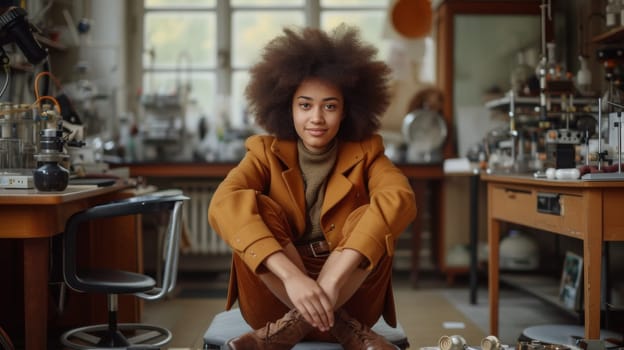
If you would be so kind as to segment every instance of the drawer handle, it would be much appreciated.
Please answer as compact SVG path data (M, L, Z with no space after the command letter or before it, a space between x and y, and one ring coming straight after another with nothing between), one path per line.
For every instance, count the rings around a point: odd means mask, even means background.
M517 194L521 193L524 194L529 195L532 193L529 191L515 190L509 189L505 189L505 192L508 198L511 199L515 199Z

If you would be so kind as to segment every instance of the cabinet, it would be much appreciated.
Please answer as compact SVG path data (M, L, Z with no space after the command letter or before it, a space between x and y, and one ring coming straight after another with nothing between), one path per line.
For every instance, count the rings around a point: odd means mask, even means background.
M495 85L502 91L507 91L509 85L510 69L515 61L515 53L520 49L528 47L538 47L540 38L540 0L517 1L496 1L444 0L435 9L434 26L437 63L436 71L437 83L444 94L443 114L449 118L449 125L454 125L456 129L450 131L449 135L452 140L445 149L446 154L458 154L463 156L468 145L479 141L492 125L486 117L486 111L483 105L483 95Z
M436 82L444 95L443 114L451 126L447 142L444 149L445 158L460 156L465 156L469 146L479 142L497 123L503 127L507 121L495 121L488 117L490 113L483 104L483 94L495 84L505 91L509 89L510 69L516 58L515 53L518 49L539 44L540 24L540 0L505 1L445 0L437 3L434 7L434 27L436 51ZM467 178L450 178L441 191L447 208L444 221L449 222L440 228L441 233L439 245L438 262L446 276L469 271L467 267L447 266L447 250L451 247L468 242L468 225L455 222L457 217L466 218L468 213L467 197L468 189ZM464 206L455 205L459 202L465 203Z
M541 230L545 233L561 235L581 240L583 244L583 280L585 339L598 339L600 335L600 322L602 287L602 258L604 242L624 240L624 226L616 209L624 198L624 181L589 182L580 180L569 181L536 179L530 176L513 175L482 175L482 179L487 183L487 210L489 253L489 264L488 268L489 286L490 334L498 335L499 307L499 246L502 224L507 223L517 224ZM554 195L558 199L560 211L547 213L538 210L538 197L544 193Z

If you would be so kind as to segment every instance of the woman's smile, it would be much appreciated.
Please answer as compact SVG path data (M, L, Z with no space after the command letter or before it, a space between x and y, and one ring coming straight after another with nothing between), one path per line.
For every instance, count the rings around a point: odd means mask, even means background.
M339 131L344 111L344 106L343 95L339 88L332 84L323 80L316 78L310 78L303 81L298 88L294 95L292 105L293 117L293 121L296 131L304 146L309 150L315 152L323 152L331 143Z

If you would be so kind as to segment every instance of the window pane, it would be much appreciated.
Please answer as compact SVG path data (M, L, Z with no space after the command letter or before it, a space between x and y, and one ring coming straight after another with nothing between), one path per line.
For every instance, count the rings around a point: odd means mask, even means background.
M163 13L159 12L145 14L144 43L145 50L154 54L152 63L149 55L145 55L143 61L144 67L150 67L153 63L155 67L177 67L181 64L186 68L189 60L180 62L183 55L188 55L192 66L204 66L214 67L216 63L216 17L214 12L191 13L187 12L169 12Z
M252 120L253 116L247 114L247 102L244 96L244 92L249 80L249 76L248 71L237 71L233 73L232 87L231 110L232 112L231 119L233 127L239 127L249 125L253 125L254 121Z
M304 0L232 0L231 3L233 7L238 6L252 6L256 7L271 6L288 7L297 6L301 6L304 4Z
M378 0L321 0L321 7L347 7L370 6L374 6L376 7L381 5L382 3L384 8L386 7L386 3Z
M385 18L385 11L359 11L355 12L347 11L323 11L321 15L321 27L325 30L331 30L343 23L359 27L362 39L367 42L376 46L379 50L377 58L383 60L385 59L389 49L389 44L382 38Z
M177 7L181 8L185 7L216 7L216 0L145 0L145 8Z
M216 78L214 73L210 72L194 72L190 81L190 88L189 103L185 118L185 122L187 131L192 134L197 130L199 119L205 115L209 121L213 113L213 106L215 105L216 87ZM143 90L145 95L158 94L173 94L176 90L176 86L189 84L187 79L175 73L149 73L147 72L143 74Z
M263 47L272 39L276 36L282 33L282 27L294 25L300 26L304 24L304 16L302 11L236 11L233 16L232 25L232 35L233 39L232 58L233 66L237 68L242 68L250 66L253 62L257 60Z

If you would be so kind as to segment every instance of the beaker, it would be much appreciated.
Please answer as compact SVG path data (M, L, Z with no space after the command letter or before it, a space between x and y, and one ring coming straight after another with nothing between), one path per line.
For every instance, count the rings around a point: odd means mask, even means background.
M20 139L16 138L0 138L0 170L5 171L12 169L18 169L22 168L23 164L22 159L22 143Z

